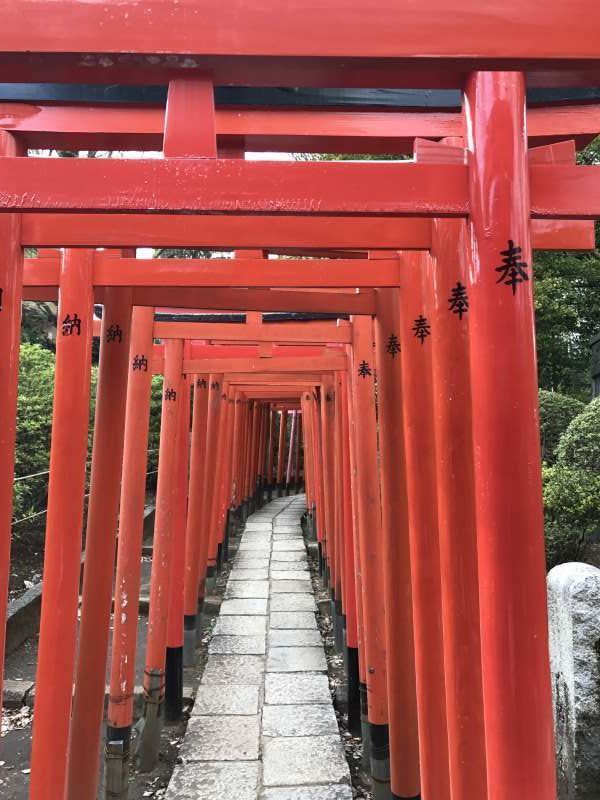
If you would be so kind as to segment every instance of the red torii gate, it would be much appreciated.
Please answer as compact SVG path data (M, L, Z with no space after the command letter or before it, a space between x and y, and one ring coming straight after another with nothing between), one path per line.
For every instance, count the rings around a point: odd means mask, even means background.
M327 108L313 109L217 108L214 113L217 141L219 148L241 148L246 151L321 153L372 153L412 154L414 138L419 137L437 140L449 137L466 137L464 116L456 111L345 110ZM0 102L0 127L8 131L28 148L57 148L69 150L162 150L166 110L162 107L51 105ZM600 127L600 106L595 102L580 105L536 107L527 109L527 132L530 146L542 145L574 137L580 149L594 139Z
M445 188L445 180L454 181L455 196L441 203L432 183L425 193L413 184L416 201L398 203L392 196L380 202L374 190L370 203L353 196L344 197L353 181L362 182L364 174L361 170L329 172L347 182L339 193L331 191L328 209L348 213L368 211L376 213L388 210L436 215L446 213L466 214L467 176L470 180L472 238L477 246L473 263L469 267L473 282L469 298L471 323L469 338L473 385L482 395L473 411L474 445L484 451L485 463L481 462L475 478L477 523L488 536L480 545L479 565L485 591L487 577L498 579L504 596L493 597L482 590L483 639L483 689L489 716L486 720L489 796L495 798L519 791L545 799L552 796L551 743L549 739L548 688L541 679L539 694L526 697L532 712L530 722L541 719L542 734L525 724L515 675L509 675L513 705L508 714L502 702L507 676L500 673L500 659L507 644L522 652L526 664L537 675L545 675L544 631L539 542L539 478L534 471L526 473L527 487L532 490L529 497L518 497L510 509L502 505L503 489L511 490L510 482L502 483L505 476L515 476L521 463L535 463L535 424L528 418L512 419L507 408L490 395L493 382L486 356L494 352L504 383L494 387L500 396L518 398L527 412L534 407L533 335L529 276L508 272L517 265L512 262L505 264L510 284L497 286L496 269L504 264L500 255L511 241L521 249L524 272L529 265L529 209L523 128L523 89L521 75L500 74L492 75L479 74L472 79L467 96L467 115L471 125L469 146L474 161L467 169L454 166L414 171L382 169L371 173L376 179L395 181L407 177L437 181ZM462 82L455 70L490 66L488 59L502 55L514 67L525 66L525 60L544 59L544 69L560 71L560 59L572 59L574 52L588 61L569 74L567 81L578 82L596 69L589 30L572 19L573 9L565 17L556 3L548 9L549 29L558 31L559 22L575 33L572 49L566 48L557 36L541 45L522 34L518 28L507 55L498 51L499 31L486 29L479 42L485 57L467 63L458 53L467 52L468 48L459 49L463 41L460 29L450 23L442 42L440 21L448 22L447 11L440 9L440 15L430 27L428 45L423 47L423 52L445 52L451 68L444 64L443 77L436 80ZM593 185L596 176L582 168L531 167L531 179L534 213L562 216L592 217L598 214L598 197ZM415 38L399 39L410 43L405 49L388 34L405 17L393 15L387 8L375 8L367 24L378 30L378 54L392 60L396 77L399 58L415 55L422 40L415 25ZM0 166L0 175L15 180L13 197L7 196L7 208L19 209L40 203L40 207L52 207L48 182L46 196L20 199L29 185L17 182L28 176L24 163ZM288 193L274 195L279 209L285 210L298 203L297 208L313 214L308 195L299 194L310 173L288 171L291 189ZM538 573L537 583L527 584L525 565L513 565L511 555L520 535L527 535L532 547L528 552ZM248 56L257 31L254 9L244 9L252 36L232 43L233 60L228 68L231 75L239 66L239 59ZM182 209L192 206L208 210L228 208L234 197L231 193L217 202L210 199L200 204L190 196L182 201L162 197L160 202ZM180 166L172 163L167 171L138 165L134 169L94 170L99 175L167 175L170 169ZM577 198L565 191L562 197L553 196L561 187L561 181L590 187L590 193ZM363 26L360 39L349 38L358 59L372 58L374 54L361 44L368 39ZM521 619L505 617L506 609L511 609L521 596L529 616ZM131 29L127 20L122 30L112 27L120 9L106 34L111 41L109 48ZM340 49L332 54L324 40L311 41L310 54L329 55L340 55ZM78 69L72 58L48 58L54 69ZM300 22L287 3L282 11L281 25ZM393 69L391 64L373 64L368 80ZM257 178L269 177L269 170L245 171L251 186ZM298 26L297 53L307 42L306 27ZM269 205L268 197L256 194L254 210L260 211ZM32 32L30 41L43 42L48 33L37 28ZM84 199L78 203L68 198L59 207L88 207ZM527 6L520 10L519 22L530 22L531 9ZM211 170L188 169L189 176L211 176ZM69 165L71 177L95 173L87 168L73 170ZM458 34L449 53L446 39L450 29ZM286 65L290 76L302 68L297 60ZM34 74L36 66L21 62L22 74ZM11 51L20 32L15 30L8 14L8 31L14 35ZM174 41L185 49L189 28ZM92 206L108 210L102 196L97 196ZM132 203L120 200L125 209L139 204L146 209L143 199ZM328 71L323 64L321 75L337 75L335 65ZM192 7L185 3L175 14L187 14ZM80 29L81 40L88 43L89 32ZM422 23L416 9L409 21ZM474 22L470 35L479 19L467 3ZM282 54L277 50L264 57L266 61ZM207 42L211 31L205 31L198 41ZM385 32L376 28L384 21L390 25ZM502 431L503 441L493 438L494 431ZM513 164L514 174L507 174L505 164ZM18 56L9 56L8 63L17 65ZM520 711L520 725L518 729L512 724ZM531 631L536 631L536 645L530 642ZM529 79L541 80L533 68ZM144 39L142 24L142 48L153 40ZM349 29L342 28L337 46ZM95 65L96 74L108 74L99 67ZM537 546L531 532L538 530ZM159 73L165 65L157 65L154 72ZM91 9L89 18L93 18L97 9ZM551 50L555 59L546 59ZM157 17L161 10L153 5ZM507 341L506 332L515 339Z

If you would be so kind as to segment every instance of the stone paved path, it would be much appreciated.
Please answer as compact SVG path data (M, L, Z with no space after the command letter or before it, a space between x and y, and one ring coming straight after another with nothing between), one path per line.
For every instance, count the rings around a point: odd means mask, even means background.
M239 547L209 649L209 656L180 754L183 762L175 768L165 800L351 800L350 776L339 734L328 685L326 660L315 616L315 604L300 523L305 501L304 496L277 499L249 517Z

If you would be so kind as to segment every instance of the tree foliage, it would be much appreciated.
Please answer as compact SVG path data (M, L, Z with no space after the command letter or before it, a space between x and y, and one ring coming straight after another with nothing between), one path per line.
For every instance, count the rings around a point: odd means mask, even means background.
M549 567L567 560L584 558L588 542L600 529L600 397L588 405L569 423L556 448L556 464L544 470L544 499L546 523L546 547Z
M600 329L600 250L587 253L578 253L562 251L537 253L534 263L536 281L535 288L535 304L539 383L542 388L571 395L586 401L590 396L590 340Z
M569 467L600 475L600 397L594 400L578 415L572 420L561 438L557 448L557 463L561 466Z
M17 442L15 462L15 474L17 479L48 470L50 443L54 380L54 353L36 344L25 343L21 346L17 416ZM25 480L17 480L15 484L13 517L20 519L45 507L48 477L44 474L38 477Z
M158 467L158 452L160 436L163 379L163 375L154 375L152 379L152 383L150 407L150 415L148 445L149 454L148 459L148 472L154 472ZM149 485L156 486L156 474L149 476Z
M539 392L540 422L541 448L543 462L549 465L553 464L556 458L556 451L560 438L567 428L570 422L585 408L585 404L575 398L556 392L552 392L542 389Z
M548 569L561 562L581 559L585 552L587 541L600 527L600 473L593 473L580 469L556 465L544 469L545 537Z
M21 345L17 421L14 497L13 520L22 520L46 508L52 420L55 360L54 352L39 345L25 342ZM148 447L150 451L148 461L148 471L157 469L162 393L162 376L153 376L152 383ZM91 373L88 454L88 464L91 458L97 374L97 369L93 367ZM33 525L44 525L45 517L40 515L15 527L15 536L23 535ZM155 484L156 476L150 476L149 489Z

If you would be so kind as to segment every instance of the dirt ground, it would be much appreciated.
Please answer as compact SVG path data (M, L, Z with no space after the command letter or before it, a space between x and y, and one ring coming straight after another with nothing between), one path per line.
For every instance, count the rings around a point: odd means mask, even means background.
M39 527L21 531L17 534L13 534L11 546L11 568L9 580L9 602L19 597L36 583L41 580L43 564L44 544L44 529Z

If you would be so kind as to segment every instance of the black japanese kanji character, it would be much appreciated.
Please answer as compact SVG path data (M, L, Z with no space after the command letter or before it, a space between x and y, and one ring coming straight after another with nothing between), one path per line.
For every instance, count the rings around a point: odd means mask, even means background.
M137 371L142 371L148 372L148 360L144 354L140 355L138 354L133 357L132 367L134 371L139 370Z
M197 379L196 383L197 387L205 389L208 385L207 380L204 378L200 378L202 379Z
M414 336L420 340L423 345L425 338L431 334L431 330L430 325L427 319L421 314L415 321L412 329L414 333Z
M401 349L399 340L396 334L392 333L389 337L386 346L386 352L394 358L396 354L400 353Z
M106 332L106 339L107 343L109 343L117 340L122 343L122 330L118 324L109 326Z
M166 401L172 401L176 400L177 394L176 390L171 388L167 388L165 391L165 395L164 396Z
M499 254L503 257L501 265L494 269L501 274L496 283L501 283L512 287L512 292L515 296L517 287L521 283L530 279L527 273L528 264L520 259L522 248L515 245L514 240L508 240L508 248Z
M62 322L61 326L62 328L62 335L65 336L76 334L76 335L80 335L81 331L81 320L75 312L72 317L68 313Z
M365 378L368 376L372 375L372 371L368 363L364 359L360 364L358 370L358 376Z
M448 298L449 310L458 315L461 320L463 315L469 310L469 302L466 287L461 282L457 282L456 286L452 288L450 297Z

